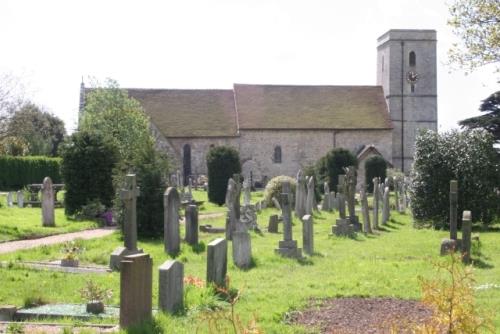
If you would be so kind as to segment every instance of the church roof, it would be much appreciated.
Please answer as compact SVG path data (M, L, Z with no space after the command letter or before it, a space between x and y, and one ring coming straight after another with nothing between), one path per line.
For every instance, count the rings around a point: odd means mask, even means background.
M234 95L232 90L220 90L212 89L202 90L198 89L194 90L168 89L126 89L130 97L137 99L141 104L145 111L150 117L153 124L167 137L212 137L235 136L237 132L236 115L234 100Z
M240 129L388 129L392 128L382 86L298 86L276 85L250 85L234 84L236 106Z

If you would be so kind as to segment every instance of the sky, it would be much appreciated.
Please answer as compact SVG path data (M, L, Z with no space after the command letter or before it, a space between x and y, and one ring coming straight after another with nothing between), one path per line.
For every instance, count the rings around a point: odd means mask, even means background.
M231 88L233 83L309 85L376 85L376 39L389 29L436 29L438 41L438 125L440 132L456 127L459 120L479 114L478 109L480 101L499 89L499 74L491 67L482 68L468 75L461 71L453 71L447 64L447 51L457 39L447 25L448 9L446 2L438 0L197 0L130 1L98 0L72 1L2 0L0 4L0 72L14 75L24 84L27 97L64 120L68 132L74 131L78 114L79 90L82 79L89 86L92 77L102 81L106 78L116 79L121 87L148 88Z

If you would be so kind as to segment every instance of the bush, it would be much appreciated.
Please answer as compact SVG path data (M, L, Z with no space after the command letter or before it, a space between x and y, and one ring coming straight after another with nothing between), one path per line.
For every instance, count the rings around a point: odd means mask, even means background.
M338 175L345 174L343 168L346 167L353 166L357 167L358 164L357 159L349 150L342 148L335 148L329 152L326 156L325 161L321 162L324 166L318 168L322 168L326 174L326 179L321 181L325 181L329 182L330 189L337 192Z
M367 186L367 191L371 194L373 191L373 178L378 177L382 180L385 180L387 173L387 164L384 158L380 156L376 155L371 157L366 160L365 165L365 182Z
M218 146L210 149L207 155L208 183L208 200L213 203L220 205L224 204L228 180L236 173L241 173L241 165L238 151L232 147L224 146Z
M500 174L497 154L493 146L493 137L485 131L476 129L460 132L455 130L441 134L430 131L423 131L417 136L412 177L413 181L410 190L413 215L417 223L424 222L431 222L435 228L448 227L449 205L449 180L458 180L458 216L460 220L462 210L471 210L473 221L481 221L487 225L493 220L498 197L495 193L495 188L498 187Z
M268 206L274 206L272 199L274 196L280 202L280 195L282 192L282 182L289 182L291 186L291 192L295 195L296 185L296 180L292 177L281 175L282 176L277 176L271 179L267 184L264 191L264 199Z
M66 192L65 197L65 211L67 215L72 215L80 211L82 207L94 201L98 201L107 207L111 206L114 195L114 191L112 179L112 173L117 160L116 148L108 141L98 133L85 132L80 132L74 133L64 145L61 150L62 161L61 170L65 183Z
M11 156L0 156L0 188L6 190L14 189L12 190L20 189L32 183L42 183L44 178L47 176L51 177L53 183L61 183L61 178L60 169L61 159L38 156L17 157Z

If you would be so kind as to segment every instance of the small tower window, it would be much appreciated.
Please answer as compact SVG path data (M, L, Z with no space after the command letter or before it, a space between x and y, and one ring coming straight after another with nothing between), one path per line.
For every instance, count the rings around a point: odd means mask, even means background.
M409 66L413 67L416 66L416 56L414 51L411 51L409 54Z
M274 155L273 159L274 163L281 163L282 161L282 153L281 146L276 146L274 149Z
M415 91L415 84L411 84L411 93L414 93Z

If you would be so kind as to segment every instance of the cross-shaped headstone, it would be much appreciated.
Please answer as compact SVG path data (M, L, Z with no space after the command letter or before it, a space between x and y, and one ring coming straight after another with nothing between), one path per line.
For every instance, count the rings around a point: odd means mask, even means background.
M137 220L136 208L137 198L140 194L139 189L136 184L136 174L127 174L125 178L125 188L122 189L120 193L120 197L124 204L125 209L124 216L124 245L127 250L136 251L137 249Z

